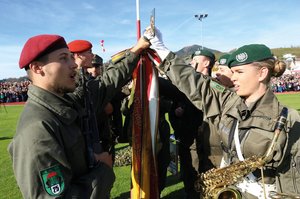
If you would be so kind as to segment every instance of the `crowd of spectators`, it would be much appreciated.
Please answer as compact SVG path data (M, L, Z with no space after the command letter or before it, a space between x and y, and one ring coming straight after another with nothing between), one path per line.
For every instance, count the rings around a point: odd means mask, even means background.
M4 81L0 81L0 101L1 103L20 102L24 102L27 100L27 96L28 86L30 83L31 82L27 80L25 81L16 82Z
M5 81L0 81L0 103L19 102L25 102L27 99L27 94L28 86L30 83L30 81L26 80L17 82ZM279 93L293 91L299 92L300 90L300 72L290 72L292 73L285 74L277 78L272 78L271 83L271 87L274 92Z
M300 72L293 72L292 70L292 72L284 74L281 76L276 78L272 78L271 83L271 87L273 91L274 92L278 93L287 92L299 92L300 90Z

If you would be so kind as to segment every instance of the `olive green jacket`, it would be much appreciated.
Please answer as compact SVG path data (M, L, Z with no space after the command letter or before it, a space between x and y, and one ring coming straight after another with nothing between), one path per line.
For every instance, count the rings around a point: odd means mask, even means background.
M33 85L29 89L28 94L29 98L20 117L18 124L16 133L8 148L8 150L12 158L14 174L21 191L24 198L53 198L49 192L50 188L47 183L51 183L48 178L57 174L62 192L54 197L72 198L104 198L108 196L114 181L114 174L112 169L102 163L97 167L93 169L88 169L87 160L87 154L85 140L81 127L82 110L83 104L82 88L78 88L74 93L66 94L63 98ZM89 81L88 87L93 93L92 99L95 106L96 111L101 111L104 105L111 100L116 92L126 83L137 63L139 57L131 53L126 53L124 59L117 63L106 72L100 82L99 79Z
M196 107L203 111L205 119L216 127L221 139L221 145L227 155L227 159L232 163L238 161L234 144L234 140L230 136L230 132L234 130L234 122L238 120L239 126L239 133L241 145L241 150L244 158L248 158L254 155L259 156L263 156L266 152L270 144L273 137L276 123L283 107L279 102L271 90L267 90L265 94L256 102L247 109L242 98L229 90L213 81L210 77L194 72L193 68L187 65L173 53L170 53L162 64L159 66L159 70L165 73L169 78L190 100ZM287 145L287 138L295 122L300 120L299 114L294 109L288 109L288 114L287 123L283 131L280 135L274 149L274 155L268 166L275 170L282 159ZM274 177L274 175L269 177Z

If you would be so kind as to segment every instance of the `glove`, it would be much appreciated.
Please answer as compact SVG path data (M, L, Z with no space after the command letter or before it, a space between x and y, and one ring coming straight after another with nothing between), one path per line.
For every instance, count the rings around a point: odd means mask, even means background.
M151 48L156 51L159 56L162 62L164 60L170 52L170 50L166 47L165 46L162 39L162 35L160 31L155 26L155 35L150 31L152 31L150 26L148 27L147 27L143 34L144 38L146 38L151 44L150 48Z

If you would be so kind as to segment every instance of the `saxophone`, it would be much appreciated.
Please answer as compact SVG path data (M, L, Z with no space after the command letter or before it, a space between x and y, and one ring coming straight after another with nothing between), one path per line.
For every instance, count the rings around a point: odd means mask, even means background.
M286 122L287 114L287 109L288 108L284 107L281 112L280 116L276 123L274 135L272 141L265 154L261 157L254 156L222 168L214 168L204 173L198 175L197 179L195 183L195 190L201 193L205 198L222 199L232 198L233 199L238 199L242 198L241 194L233 185L242 180L243 178L257 169L262 167L271 160L272 160L275 144L278 139L280 133L284 127Z

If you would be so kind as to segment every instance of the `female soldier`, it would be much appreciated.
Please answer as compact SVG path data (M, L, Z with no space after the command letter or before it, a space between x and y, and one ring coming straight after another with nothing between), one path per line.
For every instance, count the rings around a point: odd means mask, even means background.
M198 108L203 111L204 117L216 127L221 138L221 145L224 152L223 161L224 165L231 165L242 160L253 156L262 157L266 152L271 142L277 121L281 112L284 107L280 104L276 97L270 89L268 85L272 76L278 77L285 71L285 63L275 60L269 48L265 45L257 44L245 45L236 50L230 57L229 66L233 72L232 80L234 85L234 92L215 82L210 78L199 73L195 73L192 67L187 66L184 62L166 48L162 41L161 33L156 28L156 33L154 37L145 31L144 36L148 38L153 48L161 58L162 62L159 66L159 70L165 73L169 78L194 104ZM282 163L289 136L296 134L292 128L295 123L298 124L300 120L299 114L294 110L288 108L288 115L285 127L279 136L278 140L272 152L271 160L266 163L263 168L263 177L257 168L253 173L252 184L248 183L242 185L238 187L243 196L249 198L263 198L263 194L268 195L273 190L280 192L297 193L292 186L288 186L281 182L280 175L283 170L288 170L289 166L279 169ZM239 171L235 171L231 170L229 175L237 175ZM259 190L256 189L260 187L266 187ZM275 187L275 177L277 183Z

